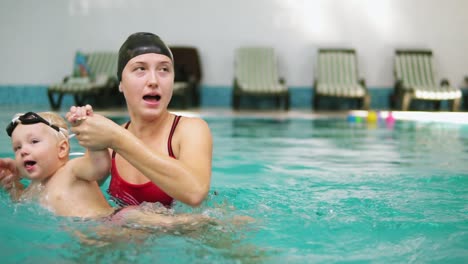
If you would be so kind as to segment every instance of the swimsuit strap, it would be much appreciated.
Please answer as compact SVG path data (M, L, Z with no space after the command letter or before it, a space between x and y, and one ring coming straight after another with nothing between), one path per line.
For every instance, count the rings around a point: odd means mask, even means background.
M176 115L173 122L169 136L168 141L168 148L169 156L175 158L175 156L172 149L172 143L171 145L173 135L177 125L181 117L182 116Z
M175 156L172 149L172 137L174 133L179 121L181 118L181 116L177 115L176 115L173 122L170 133L168 139L168 148L169 156L175 158ZM131 121L130 121L126 123L125 128L126 129L128 129L129 126ZM112 154L112 158L115 158L116 153L113 149Z

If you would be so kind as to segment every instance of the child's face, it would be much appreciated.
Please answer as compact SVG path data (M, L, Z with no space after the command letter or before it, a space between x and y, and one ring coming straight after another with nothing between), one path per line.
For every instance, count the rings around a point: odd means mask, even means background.
M42 180L47 178L54 174L59 167L61 163L59 159L59 139L52 128L42 123L35 124L30 124L26 125L18 124L11 137L13 150L15 154L15 159L18 167L22 174L33 180Z

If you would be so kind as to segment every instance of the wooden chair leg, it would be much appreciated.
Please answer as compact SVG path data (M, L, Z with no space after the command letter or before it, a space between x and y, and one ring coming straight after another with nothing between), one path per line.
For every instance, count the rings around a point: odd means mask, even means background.
M397 108L397 102L396 104L397 99L396 92L393 92L388 98L389 107L393 110Z
M75 96L74 94L74 100L76 105L79 106L84 106L85 104L85 97L84 95L80 95L76 94Z
M411 99L411 95L409 93L405 93L403 94L402 103L402 111L408 111L410 105Z
M281 95L277 95L279 96L275 96L275 105L278 110L281 106Z
M233 98L233 103L232 101L233 107L234 110L239 110L240 106L240 95L234 95Z
M57 100L54 100L54 92L50 92L49 90L48 95L48 96L51 108L53 109L51 110L57 110L60 108L62 101L64 93L58 93L57 98Z
M313 108L316 112L319 108L319 97L316 93L314 96L313 103Z
M364 97L362 98L358 98L356 101L357 105L357 109L362 109L364 104Z
M191 99L190 101L191 97L187 94L184 96L183 107L182 105L183 109L185 109L189 108L190 103Z
M365 95L362 99L362 109L365 110L369 110L370 108L370 97L369 95Z
M456 98L458 99L454 99L452 102L452 109L450 109L454 112L458 111L460 106L461 98Z

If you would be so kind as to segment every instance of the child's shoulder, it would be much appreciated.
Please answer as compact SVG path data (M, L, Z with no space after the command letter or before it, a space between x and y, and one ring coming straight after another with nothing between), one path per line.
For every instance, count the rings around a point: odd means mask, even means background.
M76 184L77 180L76 176L74 176L74 171L73 164L74 162L69 161L66 163L58 169L56 171L49 179L47 183L47 187L50 191L55 192L59 190L63 191L67 189L67 192Z
M61 167L57 170L54 176L55 177L59 176L62 177L62 176L67 178L70 179L76 178L76 171L79 170L79 166L78 168L80 158L73 158L75 159L71 159L68 161Z

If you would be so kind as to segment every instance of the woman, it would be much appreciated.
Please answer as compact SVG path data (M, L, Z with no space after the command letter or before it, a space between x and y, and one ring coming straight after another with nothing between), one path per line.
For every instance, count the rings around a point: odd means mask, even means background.
M176 200L191 206L199 206L206 197L210 187L212 154L212 138L210 130L206 122L199 118L180 117L169 112L167 108L172 96L174 80L174 63L171 51L159 37L151 33L136 33L129 36L119 50L118 66L119 90L125 97L130 121L120 126L101 115L95 113L72 129L81 145L90 149L98 149L109 148L112 152L111 179L108 192L122 205L137 204L144 202L159 202L168 207ZM67 115L71 114L78 109L73 107Z

